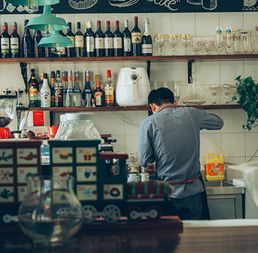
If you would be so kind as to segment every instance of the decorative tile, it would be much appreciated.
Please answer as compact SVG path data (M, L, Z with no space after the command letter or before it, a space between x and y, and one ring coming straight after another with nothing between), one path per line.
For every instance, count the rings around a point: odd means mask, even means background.
M103 186L103 191L104 197L103 195L104 200L115 200L119 199L122 200L123 198L123 185L114 184L110 185L107 185L107 184Z
M12 167L8 168L7 167L3 168L0 168L0 185L11 184L15 183L14 182L14 176L13 169Z
M92 201L97 200L97 189L96 185L81 185L77 184L77 198L81 201L87 201L91 200Z
M11 149L0 149L0 165L12 165L13 163L13 150Z
M63 164L72 163L73 161L73 152L72 148L65 148L57 147L52 149L52 156L53 164Z
M96 155L97 151L96 147L78 147L80 148L76 148L76 162L79 163L96 163Z
M71 167L60 167L54 166L52 171L54 179L55 178L64 179L69 177L73 175L73 168Z
M17 151L17 164L22 165L33 164L37 164L38 160L38 153L37 149L23 148L18 148Z
M4 186L0 186L0 203L13 203L14 201L14 187Z
M18 201L21 202L23 201L26 195L27 187L25 186L18 186Z
M96 166L79 166L76 168L77 180L79 182L96 182L97 180L97 170Z
M27 182L28 178L38 174L38 168L36 167L17 167L17 180L18 184L23 184Z

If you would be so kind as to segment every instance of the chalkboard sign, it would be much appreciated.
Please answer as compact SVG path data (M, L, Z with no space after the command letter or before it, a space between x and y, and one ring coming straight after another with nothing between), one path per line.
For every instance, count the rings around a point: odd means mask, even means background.
M229 12L258 11L258 0L61 0L59 4L54 6L54 13L145 13L172 12L170 13L191 12ZM7 14L14 13L12 14L27 13L36 13L40 10L21 6L14 6L11 4L7 4L5 0L0 0L0 14Z

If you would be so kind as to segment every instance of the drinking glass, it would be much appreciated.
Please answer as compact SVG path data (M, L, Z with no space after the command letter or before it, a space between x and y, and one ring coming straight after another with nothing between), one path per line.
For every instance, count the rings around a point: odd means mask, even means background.
M168 37L168 41L170 46L172 50L172 54L175 54L175 49L178 44L180 39L180 35L174 34L170 34Z
M240 52L240 32L239 30L235 30L234 32L233 30L232 37L232 41L233 39L232 44L233 42L232 46L232 50L234 54L239 54Z
M230 54L232 52L233 42L233 36L231 31L227 31L225 36L226 52L228 54Z
M203 37L199 36L195 36L197 37L193 37L193 45L194 53L197 54L201 54L201 53L205 46L205 40L204 42Z
M224 47L225 46L224 43L224 37L221 29L219 28L217 28L216 33L216 44L218 53L221 54L223 53Z
M216 41L214 37L212 36L207 36L209 37L205 37L203 38L205 45L205 49L207 55L208 53L208 55L212 53L215 50L216 46Z
M188 54L190 49L191 49L192 43L192 35L190 34L182 34L181 37L181 41L185 50L185 53Z
M240 34L240 46L241 50L240 48L242 54L245 54L250 52L250 40L249 33L246 31L242 31Z
M59 246L66 240L75 234L80 228L84 220L84 212L79 201L77 199L73 191L72 177L65 177L62 179L56 178L53 180L49 177L42 177L34 175L36 176L28 177L27 188L27 193L19 208L18 217L19 224L24 233L33 239L34 245L39 246Z
M164 34L155 34L154 39L156 45L158 46L159 50L159 56L162 56L162 52L164 45L165 47L166 39L166 35Z
M223 84L223 88L222 86L224 97L225 95L225 103L228 104L231 102L232 98L230 97L231 91L231 85L229 84Z
M216 85L211 85L209 88L209 90L212 96L212 104L217 104L217 96L220 90L220 86Z

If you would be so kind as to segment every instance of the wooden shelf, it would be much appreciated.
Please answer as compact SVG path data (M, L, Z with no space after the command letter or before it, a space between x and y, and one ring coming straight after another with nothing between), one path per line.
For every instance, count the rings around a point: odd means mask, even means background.
M258 54L242 54L240 55L187 55L165 56L138 56L116 57L76 57L70 58L66 57L60 58L8 58L0 58L0 63L25 63L56 62L78 62L111 61L175 61L198 60L231 60L258 59Z
M64 107L60 107L40 108L30 108L30 111L47 111L59 113L66 112L103 112L124 111L146 111L147 113L148 107L146 106L129 106L125 107L115 106L113 107ZM192 106L201 109L240 109L240 106L237 104L218 104L214 105L208 105ZM185 107L184 105L180 106L178 107Z

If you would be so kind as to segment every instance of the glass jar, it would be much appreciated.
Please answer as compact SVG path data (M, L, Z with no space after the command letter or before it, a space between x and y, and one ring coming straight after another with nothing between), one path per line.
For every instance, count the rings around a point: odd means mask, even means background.
M5 95L0 95L0 128L4 128L8 125L10 124L10 123L14 118L16 110L16 103L17 97L16 95L12 95L4 94Z
M34 245L53 246L61 245L64 242L78 231L83 223L84 219L84 213L80 203L77 199L73 191L72 184L73 180L69 177L63 179L55 178L55 180L45 177L35 176L28 178L27 193L19 208L18 217L19 224L24 233L33 239Z

